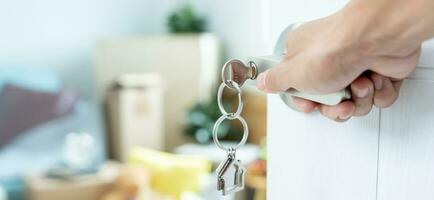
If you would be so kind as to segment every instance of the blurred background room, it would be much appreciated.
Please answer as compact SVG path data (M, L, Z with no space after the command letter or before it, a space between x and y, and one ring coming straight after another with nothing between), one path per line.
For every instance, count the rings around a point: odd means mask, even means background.
M273 42L267 41L267 32L260 22L267 13L267 0L216 1L212 0L191 1L181 0L78 0L74 1L58 0L16 0L12 1L0 1L0 200L134 200L258 200L265 199L266 187L266 97L254 89L252 84L243 87L244 108L243 113L249 125L249 142L238 151L237 155L248 169L246 177L246 190L237 194L223 197L216 189L215 167L225 158L226 154L214 145L211 134L215 120L221 115L217 106L216 93L222 65L230 58L244 59L252 55L267 55ZM228 145L238 142L242 136L241 124L235 121L224 121L219 130L219 137ZM236 96L225 90L224 104L228 109L237 106Z

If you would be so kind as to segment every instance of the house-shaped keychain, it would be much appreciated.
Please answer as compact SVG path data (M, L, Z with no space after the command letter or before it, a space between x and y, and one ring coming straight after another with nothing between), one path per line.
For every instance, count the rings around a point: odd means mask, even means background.
M220 164L216 170L218 178L217 189L218 191L222 191L223 196L224 195L230 194L244 189L244 177L246 169L245 168L241 163L240 160L236 160L235 155L236 154L229 153L225 161ZM225 179L225 175L226 177L228 173L234 173L233 177L233 181L232 183L226 180Z

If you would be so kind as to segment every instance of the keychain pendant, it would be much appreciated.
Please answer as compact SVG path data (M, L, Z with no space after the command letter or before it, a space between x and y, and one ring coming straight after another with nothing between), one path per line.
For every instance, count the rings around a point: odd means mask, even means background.
M244 178L246 169L245 168L241 163L241 161L236 159L235 156L235 151L228 153L228 155L226 159L220 164L216 170L218 179L217 180L217 189L218 191L222 191L222 195L226 195L234 193L240 191L244 189ZM231 171L234 175L233 182L232 184L226 180L225 180L224 176L228 173L230 173Z

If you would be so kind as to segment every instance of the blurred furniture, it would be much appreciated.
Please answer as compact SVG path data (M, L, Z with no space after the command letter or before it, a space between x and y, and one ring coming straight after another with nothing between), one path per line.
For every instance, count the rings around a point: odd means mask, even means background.
M246 175L246 186L249 188L253 189L253 200L265 200L266 198L266 184L267 180L266 175L266 161L264 160L257 160L249 164L247 168L248 172Z
M5 189L4 188L0 186L0 200L7 200L7 194Z
M148 170L142 167L138 166L132 166L124 165L120 170L113 187L110 192L106 193L100 200L129 200L133 199L142 200L176 200L175 196L162 195L157 193L152 190L151 185L151 175Z
M198 101L205 101L211 98L211 92L218 76L218 69L220 66L220 44L218 39L214 35L208 34L188 34L184 35L173 35L147 36L131 38L107 40L102 42L97 45L95 62L96 66L96 87L98 96L102 97L105 92L120 74L125 74L151 72L156 72L162 75L162 79L164 88L164 125L166 149L170 149L184 142L183 127L182 121L186 110Z
M71 132L89 132L95 139L97 152L95 152L96 158L94 165L98 167L101 162L105 159L105 138L101 123L101 117L99 107L88 101L81 100L76 102L72 110L68 115L41 123L21 133L4 145L0 147L0 186L7 190L9 200L17 200L23 198L24 186L23 176L28 173L41 173L47 170L62 164L62 152L65 136ZM12 68L0 67L0 93L4 84L11 83L37 91L50 92L54 92L58 91L63 87L60 79L56 74L49 71L30 69L32 68ZM34 115L31 109L23 111Z
M209 175L211 168L211 163L205 158L197 156L177 155L140 147L135 147L130 150L127 163L134 166L141 167L149 171L151 175L151 185L152 189L161 194L174 196L178 199L186 192L199 192L206 182L205 179Z
M96 200L101 199L103 195L112 189L120 167L120 164L113 162L108 162L103 165L97 174L79 176L66 180L51 178L46 177L42 175L33 175L26 177L27 195L26 194L28 200L60 200L58 199L67 200Z
M98 111L95 111L95 106L85 102L81 102L70 116L52 121L42 124L35 128L24 133L13 141L5 146L0 151L0 185L3 185L8 191L10 199L21 199L24 189L22 179L23 175L30 173L40 173L57 166L61 165L63 156L62 153L65 136L69 133L80 130L84 130L92 135L96 140L97 152L95 152L97 159L95 163L96 168L105 158L104 136L99 123L100 117Z
M121 75L114 81L112 86L108 91L106 96L107 112L109 132L109 147L110 157L118 160L125 161L128 150L134 146L141 146L160 150L164 150L163 117L163 100L161 82L161 77L155 73L148 73L146 74L125 74Z
M244 102L243 111L242 115L244 116L249 126L249 135L248 142L255 144L260 144L260 142L266 135L267 110L266 106L267 102L265 93L259 92L256 88L246 87L246 89L243 93L243 98ZM235 102L238 99L233 98Z
M266 198L266 176L262 175L258 175L249 173L247 173L246 178L246 186L252 188L254 191L254 199L252 200L265 200Z
M0 93L0 147L8 143L12 140L26 131L40 124L67 116L71 113L78 99L78 93L72 90L64 89L54 92L47 92L37 91L7 83L3 87Z

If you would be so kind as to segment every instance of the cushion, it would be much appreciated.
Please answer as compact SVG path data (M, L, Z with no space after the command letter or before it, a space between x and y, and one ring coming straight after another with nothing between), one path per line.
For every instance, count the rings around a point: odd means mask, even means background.
M102 114L98 104L91 102L86 102L78 100L72 112L66 116L61 118L49 121L29 130L15 138L2 148L0 149L0 185L3 185L8 192L9 200L15 200L24 199L22 196L25 191L24 183L21 178L28 174L41 174L50 169L58 167L61 165L63 158L63 146L65 138L69 132L86 132L90 134L95 138L96 153L96 159L93 167L98 167L106 160L105 147L105 136L102 124ZM7 163L6 165L1 163Z
M9 84L6 84L0 94L0 147L10 141L21 133L38 125L45 122L67 115L72 110L75 103L78 98L78 93L68 90L62 90L56 93L40 92Z

